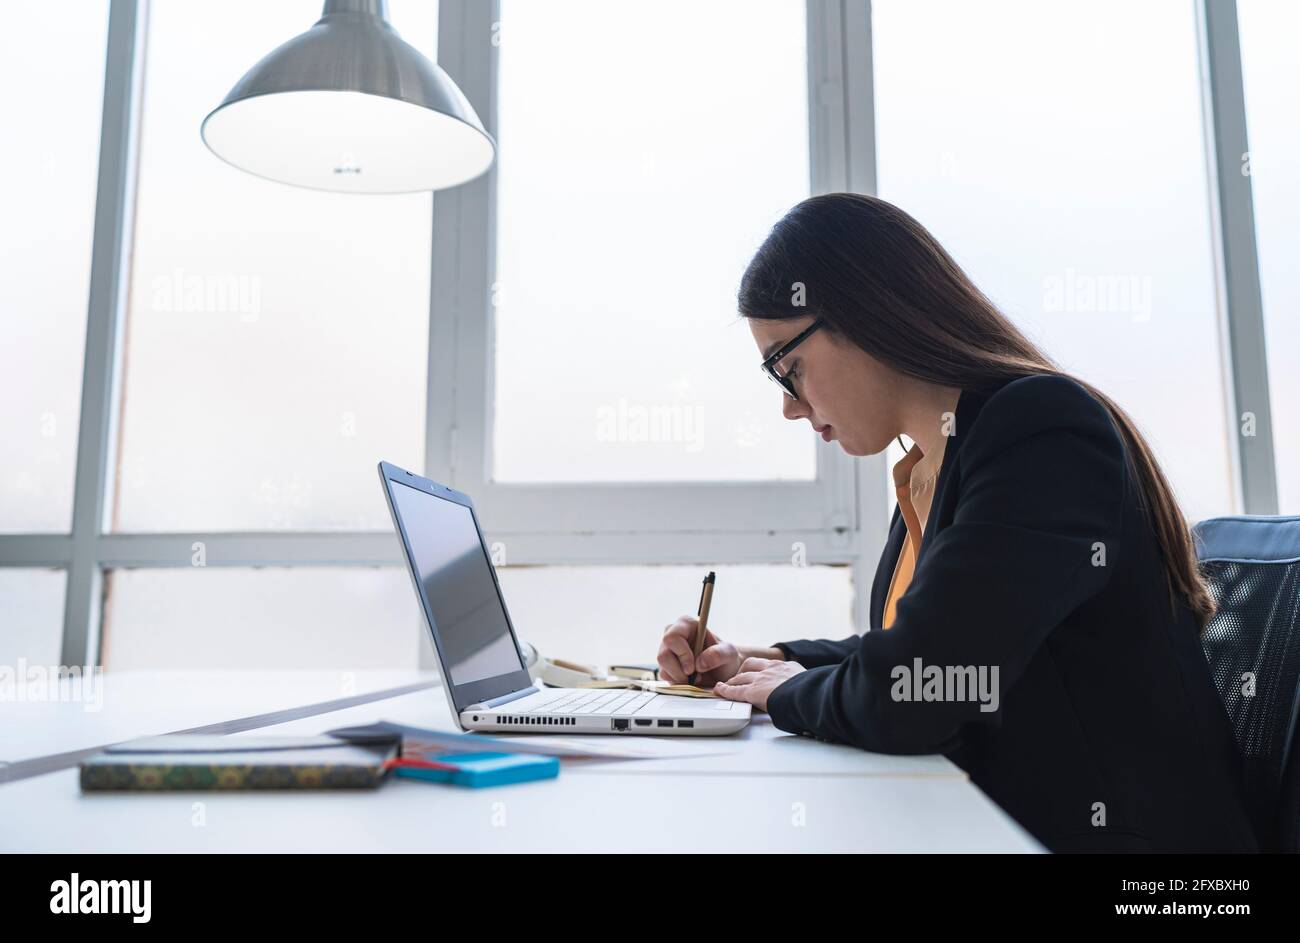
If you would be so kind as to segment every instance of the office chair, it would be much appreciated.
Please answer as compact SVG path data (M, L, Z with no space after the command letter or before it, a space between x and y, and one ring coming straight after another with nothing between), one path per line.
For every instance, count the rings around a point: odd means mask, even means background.
M1300 852L1300 754L1296 744L1300 697L1300 517L1235 516L1205 520L1193 528L1200 564L1219 608L1201 640L1216 685L1226 706L1244 762L1248 808L1263 852Z

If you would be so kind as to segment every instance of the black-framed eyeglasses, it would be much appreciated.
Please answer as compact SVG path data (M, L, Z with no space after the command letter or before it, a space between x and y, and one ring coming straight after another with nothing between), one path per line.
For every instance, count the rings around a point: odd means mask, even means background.
M799 398L792 381L788 376L777 371L776 366L780 360L789 354L800 344L821 327L823 323L821 318L816 318L812 324L774 352L762 363L761 368L768 377L778 384L787 395L798 402Z

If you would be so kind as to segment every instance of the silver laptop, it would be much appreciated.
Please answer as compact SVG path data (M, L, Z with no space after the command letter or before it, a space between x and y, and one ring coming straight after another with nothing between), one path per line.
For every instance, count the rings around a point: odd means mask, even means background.
M751 705L722 699L681 697L626 689L547 688L535 686L527 669L469 496L381 461L379 473L440 664L450 710L463 730L506 732L548 732L661 735L724 735L743 729L751 718ZM657 639L646 638L646 646L657 645Z

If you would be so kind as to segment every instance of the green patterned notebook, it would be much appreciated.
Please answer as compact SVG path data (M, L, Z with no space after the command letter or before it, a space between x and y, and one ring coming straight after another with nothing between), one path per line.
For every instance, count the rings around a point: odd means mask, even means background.
M141 739L109 747L80 764L80 783L83 791L248 790L301 789L357 789L378 787L387 773L386 761L397 755L397 743L363 744L349 743L333 737L216 736L179 734Z

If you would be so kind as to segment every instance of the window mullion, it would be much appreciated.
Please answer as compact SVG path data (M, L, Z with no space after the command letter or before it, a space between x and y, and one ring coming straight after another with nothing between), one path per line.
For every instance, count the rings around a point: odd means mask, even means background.
M1245 169L1249 151L1236 0L1199 0L1198 31L1211 209L1211 221L1224 365L1235 479L1244 511L1251 514L1277 514L1278 504L1265 336L1251 180Z
M140 97L147 0L113 0L110 10L93 243L72 525L72 549L68 571L61 658L64 665L96 664L99 660L99 625L102 572L96 555L99 536L103 532L113 476L114 435L120 375L120 331L128 281L125 270L132 230Z

